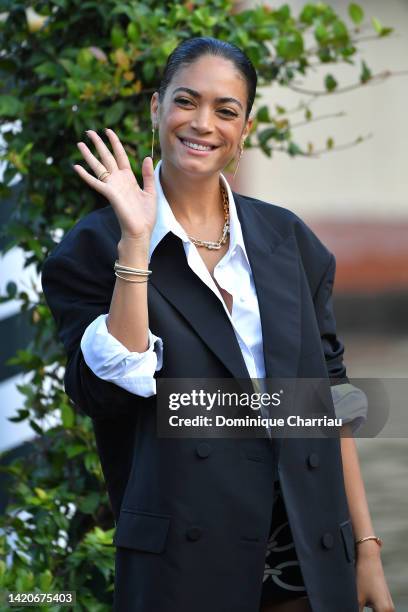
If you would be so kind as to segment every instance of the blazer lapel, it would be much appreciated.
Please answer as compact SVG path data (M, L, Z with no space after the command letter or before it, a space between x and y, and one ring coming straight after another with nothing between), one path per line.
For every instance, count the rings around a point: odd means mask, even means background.
M243 196L233 191L238 216L240 220L245 244L253 275L258 299L262 329L266 378L295 378L297 374L300 345L300 289L298 252L294 235L282 237L273 226L272 215L264 213L261 207L254 205Z
M248 379L249 374L232 326L219 299L197 276L188 265L181 239L169 231L155 249L150 260L150 268L153 272L150 281L163 296L180 312L201 338L232 374L234 378Z

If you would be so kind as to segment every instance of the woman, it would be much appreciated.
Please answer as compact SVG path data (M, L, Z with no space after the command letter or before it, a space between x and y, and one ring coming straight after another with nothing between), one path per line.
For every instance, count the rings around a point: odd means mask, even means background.
M232 192L220 171L241 153L253 121L250 115L256 91L256 73L249 59L235 46L210 38L196 38L182 42L168 59L159 91L150 100L153 129L158 129L162 158L154 171L152 157L143 159L143 191L134 177L125 151L114 130L106 129L112 153L95 131L87 131L100 159L82 141L77 145L93 174L78 164L73 168L85 183L106 197L111 204L82 218L55 249L45 263L41 281L68 357L64 385L69 396L91 418L116 523L115 610L119 612L235 612L282 611L355 612L366 604L381 612L394 610L382 569L379 541L374 535L352 436L279 440L262 437L208 439L159 437L156 432L156 380L168 378L226 378L311 377L330 379L337 410L344 390L350 391L342 358L344 347L336 336L331 296L336 260L300 218L286 209ZM356 418L343 426L355 428Z

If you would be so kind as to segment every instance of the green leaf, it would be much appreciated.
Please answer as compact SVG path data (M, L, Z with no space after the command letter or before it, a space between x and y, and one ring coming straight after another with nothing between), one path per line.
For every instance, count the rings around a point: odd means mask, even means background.
M329 150L333 148L334 144L334 139L331 137L329 137L326 142L326 148Z
M68 458L72 458L86 451L87 449L86 445L80 444L73 444L68 446L67 445L66 451Z
M92 514L96 509L100 503L100 495L97 491L93 491L85 497L78 502L78 506L81 512L88 514Z
M44 501L49 499L49 496L46 491L38 487L35 487L34 490L36 494L40 500Z
M96 453L97 452L88 452L85 456L84 461L86 469L91 472L97 467L99 463L99 459Z
M145 78L148 83L152 80L155 73L155 65L153 61L148 60L143 63L142 71Z
M324 43L329 37L329 33L325 26L320 22L315 28L314 33L315 39L320 43Z
M71 428L74 424L75 420L75 416L73 411L69 404L63 404L61 408L61 415L63 426L68 429Z
M365 83L370 80L372 76L372 72L371 71L364 60L362 60L361 64L362 68L360 76L360 82L364 84Z
M295 143L294 142L290 142L288 145L288 152L291 157L293 157L295 156L303 153L302 149Z
M36 96L45 96L57 94L61 93L63 91L62 87L58 86L45 85L38 88L35 93Z
M129 39L130 40L134 43L135 43L139 42L140 36L139 29L137 25L133 22L130 22L127 27L127 35Z
M77 57L77 61L78 65L82 68L89 68L89 66L93 64L95 60L95 58L91 52L88 48L82 48L78 53Z
M294 31L285 36L280 38L278 41L276 49L279 56L287 60L293 60L298 58L303 52L304 48L303 39L300 33L296 31Z
M35 74L44 76L52 78L56 78L60 70L59 66L55 63L50 61L46 61L34 67L33 71Z
M19 99L11 95L5 94L0 96L0 117L18 118L23 112L24 105Z
M41 436L44 432L43 430L38 423L31 419L29 422L30 427L38 434Z
M59 59L59 62L63 67L68 74L73 75L75 72L75 63L69 59L67 58L63 58Z
M348 30L344 22L343 21L338 19L338 20L334 21L333 26L332 24L333 29L333 33L337 42L346 43L349 39L349 35Z
M118 123L122 116L125 111L126 106L124 101L120 100L112 105L105 113L104 118L104 124L107 126L114 126Z
M336 80L333 75L329 74L327 75L326 75L324 83L325 83L326 90L330 92L336 89L338 84Z
M300 14L299 18L301 22L311 25L317 13L316 10L315 5L311 4L306 4L303 8Z
M256 116L257 118L260 123L270 123L271 119L269 114L269 110L268 106L263 106L258 109Z
M52 576L51 572L47 569L45 571L40 574L39 582L39 586L42 592L46 592L49 591L52 584Z
M15 423L21 422L25 420L26 420L30 413L29 410L25 409L18 409L18 416L12 417L10 417L6 420L8 420Z
M273 12L274 17L280 21L283 22L287 22L289 19L291 15L291 10L289 5L288 4L284 4L278 9Z
M374 28L378 34L381 34L383 27L381 23L378 18L374 17L372 17L372 24Z
M15 297L17 293L17 286L15 282L13 281L9 281L6 286L6 291L9 298L15 298Z
M395 28L391 27L383 27L380 33L380 36L383 37L388 35L393 32Z
M348 8L348 12L350 17L355 24L359 24L363 21L364 17L364 12L363 8L359 5L355 3L350 3Z
M122 29L119 25L115 24L111 32L111 43L114 48L120 48L125 46L126 44L126 37Z
M258 140L261 146L266 145L268 141L272 138L276 138L278 134L278 130L274 127L270 127L258 133Z

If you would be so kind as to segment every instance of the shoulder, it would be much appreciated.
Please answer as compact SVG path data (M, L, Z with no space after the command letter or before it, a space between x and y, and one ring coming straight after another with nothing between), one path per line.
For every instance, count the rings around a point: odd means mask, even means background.
M86 214L77 221L65 234L60 242L56 244L50 254L50 257L63 256L75 259L85 259L89 258L104 257L112 258L120 238L120 227L113 209L110 204L102 208L94 210Z
M296 213L281 203L274 203L265 201L244 195L234 193L234 197L238 196L244 207L250 207L257 215L261 216L265 224L265 231L272 231L277 232L282 240L292 237L296 245L303 262L305 266L327 267L329 261L335 257L329 249L306 222Z

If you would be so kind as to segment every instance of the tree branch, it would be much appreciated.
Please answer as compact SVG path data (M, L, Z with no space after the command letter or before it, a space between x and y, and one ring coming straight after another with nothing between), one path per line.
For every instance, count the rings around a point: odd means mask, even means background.
M396 71L392 71L386 70L373 76L365 83L359 83L344 87L343 88L330 91L325 90L321 91L316 91L305 89L289 83L286 86L287 88L299 93L315 96L322 96L326 95L339 94L354 90L359 88L368 84L378 84L378 80L380 82L391 76L408 75L408 70Z
M329 148L320 149L310 153L297 153L298 156L308 158L315 158L320 156L320 154L325 153L348 149L357 145L373 136L370 132L366 137L360 137L356 140L351 142ZM283 146L278 147L270 147L271 152L282 152L288 154L288 148ZM250 149L261 149L261 145L253 145Z
M291 128L304 126L315 122L318 121L334 117L339 117L348 115L347 114L347 113L343 111L339 111L338 113L335 113L317 116L305 121L300 122L291 124Z

